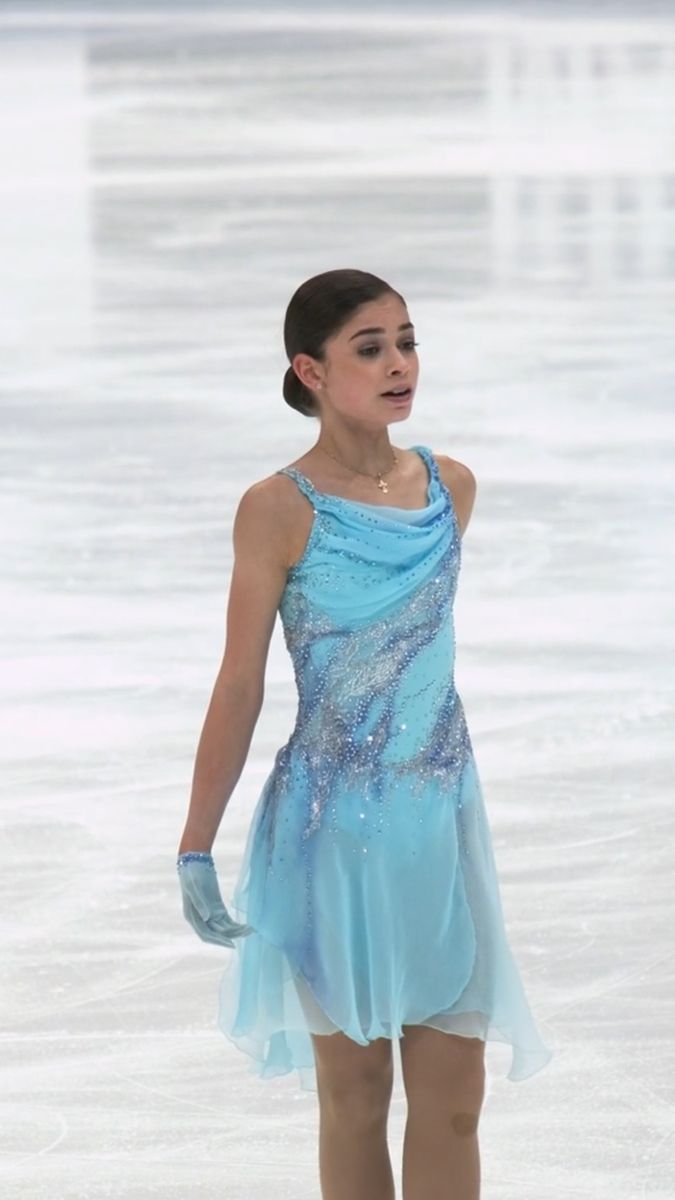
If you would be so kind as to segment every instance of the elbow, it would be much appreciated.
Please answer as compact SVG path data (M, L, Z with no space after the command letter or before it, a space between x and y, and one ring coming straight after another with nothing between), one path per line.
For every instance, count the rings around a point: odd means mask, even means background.
M247 710L256 717L259 713L264 699L264 678L248 675L245 679L231 673L222 668L216 681L216 691L243 710Z

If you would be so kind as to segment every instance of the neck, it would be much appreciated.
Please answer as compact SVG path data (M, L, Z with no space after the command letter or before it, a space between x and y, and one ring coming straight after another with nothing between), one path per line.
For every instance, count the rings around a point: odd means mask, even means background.
M386 429L371 432L360 430L354 433L348 430L335 431L322 429L316 444L347 467L360 472L373 475L386 473L393 467L395 450L392 446Z

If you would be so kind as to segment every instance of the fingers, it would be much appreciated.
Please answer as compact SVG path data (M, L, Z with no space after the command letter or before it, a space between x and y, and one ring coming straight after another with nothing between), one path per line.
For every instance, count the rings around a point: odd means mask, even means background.
M220 898L209 903L200 895L191 900L201 919L212 928L222 929L228 936L238 936L251 927L233 920Z
M222 929L214 928L205 922L195 913L190 921L193 927L201 939L210 943L225 946L229 948L234 948L234 941Z
M213 915L206 920L195 910L190 911L186 908L185 914L188 921L203 940L233 948L234 944L233 938L245 936L253 932L253 928L247 925L234 922L229 918L223 908L224 918L219 915Z
M223 902L218 886L213 867L207 869L202 862L196 864L191 862L179 868L183 899L183 910L185 916L202 940L232 948L234 944L234 938L247 936L254 931L250 925L233 920Z
M245 936L253 931L251 927L247 925L234 922L227 916L223 919L213 916L204 923L212 930L220 932L230 938Z

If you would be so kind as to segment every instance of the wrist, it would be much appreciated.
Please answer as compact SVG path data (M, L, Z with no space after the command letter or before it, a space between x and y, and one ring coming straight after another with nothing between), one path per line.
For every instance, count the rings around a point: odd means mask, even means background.
M178 854L189 853L211 853L215 836L211 830L189 821L183 828L178 845Z
M214 866L214 861L210 852L200 851L184 851L178 854L176 862L178 871L186 864L190 862L201 862L208 866Z

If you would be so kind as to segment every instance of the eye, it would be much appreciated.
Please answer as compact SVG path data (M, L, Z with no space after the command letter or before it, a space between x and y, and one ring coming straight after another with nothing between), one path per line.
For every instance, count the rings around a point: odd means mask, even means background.
M380 347L376 345L362 347L359 351L360 356L372 357L379 352ZM412 339L407 339L402 345L411 351L420 344L416 341ZM372 350L374 354L371 353Z

